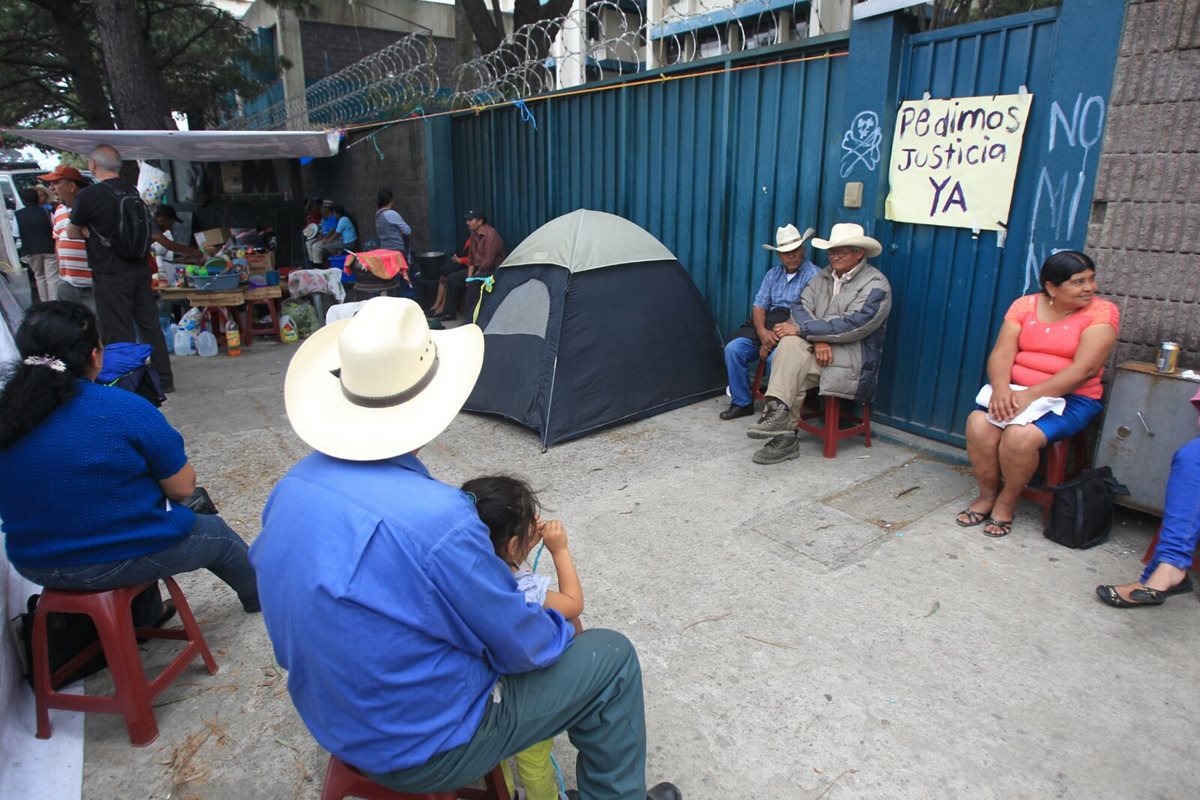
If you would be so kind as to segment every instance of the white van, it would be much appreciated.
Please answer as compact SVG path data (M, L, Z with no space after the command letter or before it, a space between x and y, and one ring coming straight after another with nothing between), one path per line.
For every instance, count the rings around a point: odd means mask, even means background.
M20 193L25 189L40 183L38 177L51 171L42 169L31 163L22 163L9 166L0 164L0 194L8 211L12 236L19 251L21 243L14 213L25 206ZM91 174L81 169L81 173L86 178L91 179Z

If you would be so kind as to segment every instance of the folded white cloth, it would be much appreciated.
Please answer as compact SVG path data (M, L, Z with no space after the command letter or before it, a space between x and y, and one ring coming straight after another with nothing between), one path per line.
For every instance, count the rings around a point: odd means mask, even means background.
M1065 399L1061 397L1042 397L1031 402L1027 408L1011 420L1005 421L995 419L989 412L986 420L996 426L1002 428L1012 425L1022 425L1030 423L1049 413L1053 413L1061 416L1066 407ZM992 394L992 388L990 384L985 384L976 396L976 403L981 406L988 407ZM1010 388L1015 391L1025 390L1029 387L1014 384L1010 384Z
M296 297L301 297L315 293L325 293L333 295L339 304L345 299L345 290L341 283L342 271L335 268L295 270L288 277L289 295Z

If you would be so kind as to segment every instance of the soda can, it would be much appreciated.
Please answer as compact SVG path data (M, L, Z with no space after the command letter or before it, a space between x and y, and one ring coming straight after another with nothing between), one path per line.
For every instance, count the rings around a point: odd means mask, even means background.
M1177 367L1179 354L1181 348L1178 343L1168 341L1161 343L1158 352L1156 362L1156 368L1157 372L1167 374L1175 372Z

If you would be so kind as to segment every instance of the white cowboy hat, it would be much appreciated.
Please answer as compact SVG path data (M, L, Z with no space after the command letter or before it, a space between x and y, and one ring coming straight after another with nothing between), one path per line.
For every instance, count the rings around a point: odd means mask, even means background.
M484 348L483 332L475 324L431 333L420 306L405 298L377 297L364 303L356 316L324 326L303 343L290 362L285 381L285 407L290 422L297 435L315 450L330 456L353 461L384 460L413 451L433 440L450 424L471 392L481 370Z
M810 227L802 235L794 225L790 224L777 228L776 237L776 245L763 244L761 248L778 252L790 252L802 247L805 242L815 234L816 230Z
M882 251L882 245L875 239L866 235L862 226L854 223L838 223L833 225L830 236L828 240L817 238L813 238L813 247L824 250L840 247L853 247L863 249L867 257L878 256Z

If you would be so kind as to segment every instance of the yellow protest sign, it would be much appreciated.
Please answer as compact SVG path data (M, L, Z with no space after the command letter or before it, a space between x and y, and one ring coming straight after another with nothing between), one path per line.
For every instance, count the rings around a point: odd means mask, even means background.
M1025 94L906 101L899 108L891 151L890 189L885 208L885 218L894 221L985 230L1000 230L1007 227L1013 189L1032 96Z

